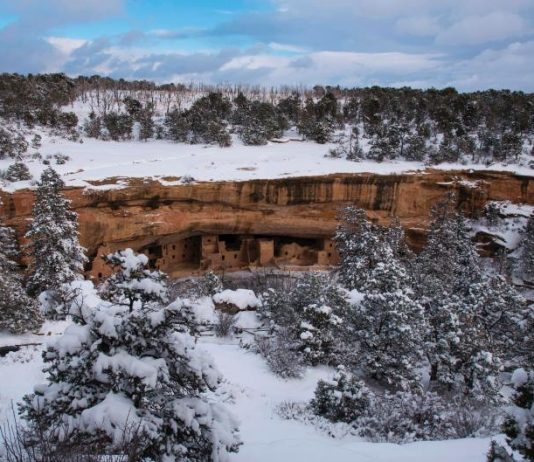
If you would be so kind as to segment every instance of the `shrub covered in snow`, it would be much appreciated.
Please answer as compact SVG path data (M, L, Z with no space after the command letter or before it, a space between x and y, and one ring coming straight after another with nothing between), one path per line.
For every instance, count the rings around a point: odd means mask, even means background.
M331 380L326 381L320 380L317 385L314 397L310 403L311 408L315 414L323 416L334 422L340 421L350 423L356 420L364 417L368 417L373 405L372 401L375 399L374 393L371 392L362 381L346 370L345 366L338 366L337 371Z
M198 292L197 296L212 296L218 293L223 291L223 285L220 277L212 271L207 271L197 282Z
M446 397L430 392L414 392L380 393L369 390L364 383L341 366L331 380L319 382L315 391L315 397L310 401L309 410L334 422L350 423L354 433L372 441L385 441L403 443L420 440L436 440L457 438L489 433L496 430L496 410L482 407L471 401Z
M12 182L20 181L24 181L31 180L32 176L26 164L22 162L16 162L8 167L4 175L5 179Z
M302 356L298 351L298 345L286 331L283 329L272 337L258 336L256 340L255 349L258 352L264 357L271 371L275 374L283 378L301 378L304 371L304 364Z
M142 459L173 461L227 461L227 454L238 450L239 444L236 422L221 405L209 401L206 394L216 389L220 381L220 376L210 358L196 349L194 339L187 333L176 329L177 308L151 308L138 304L131 307L102 303L94 309L82 305L78 323L68 327L63 336L51 344L43 355L49 382L36 387L34 393L25 397L20 410L32 429L44 432L52 442L82 442L86 445L101 445L109 453L116 453L123 439L134 436L144 444L139 453ZM135 433L127 432L134 427Z

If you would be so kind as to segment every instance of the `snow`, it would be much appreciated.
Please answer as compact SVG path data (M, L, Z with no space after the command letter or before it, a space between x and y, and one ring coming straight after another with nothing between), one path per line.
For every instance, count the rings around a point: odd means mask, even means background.
M394 460L398 462L455 462L459 461L484 462L491 438L474 438L446 441L420 442L403 445L383 443L369 443L352 436L334 438L310 425L294 420L284 420L274 410L281 404L287 402L303 402L311 399L318 379L330 380L334 371L327 367L307 368L302 379L285 380L272 375L261 356L239 347L237 339L224 341L211 337L200 337L198 344L198 371L202 370L203 362L212 358L224 378L221 387L210 399L214 404L222 402L235 416L239 422L241 437L244 443L239 452L230 456L230 462L271 462L275 460L290 460L294 462L322 462L329 460L340 462L384 462ZM46 375L42 372L41 347L31 347L0 358L0 422L9 416L12 402L20 401L23 395L32 391L33 385L44 381ZM83 425L89 428L106 421L111 435L126 422L136 418L130 401L120 394L109 393L104 401L82 414ZM138 375L155 376L145 373L150 368L156 369L158 365L128 363L129 358L118 358L116 354L112 361L118 367L140 367ZM257 319L254 312L241 312L236 316L241 323L252 326ZM199 303L205 314L214 306L207 297ZM180 333L176 333L176 344L185 346ZM74 330L69 327L67 335L74 335ZM214 369L213 383L219 376ZM51 330L62 330L57 326L50 326ZM498 435L497 440L502 443L504 439Z
M522 368L517 368L513 373L511 377L511 382L515 388L521 387L523 385L528 382L528 373Z
M231 462L271 462L275 460L289 460L293 462L323 462L327 460L339 462L352 462L356 461L383 462L394 460L398 462L456 462L460 461L485 462L491 438L475 438L446 441L420 442L403 445L365 442L353 437L335 439L316 430L312 427L296 421L284 420L274 412L275 407L281 403L289 401L301 402L311 399L318 379L330 379L333 370L326 368L309 368L302 379L285 380L276 377L270 373L265 363L260 356L246 351L233 344L212 343L212 339L207 338L199 345L212 355L225 380L223 386L229 389L234 399L227 402L227 407L240 419L240 431L244 443L238 454L231 456ZM499 436L498 440L502 442L503 438Z
M234 137L233 147L221 148L217 146L192 145L162 140L117 142L83 138L83 143L65 140L42 132L42 146L39 150L43 158L59 153L70 156L70 160L61 165L51 164L61 175L67 186L75 186L98 190L123 188L127 185L126 178L144 178L157 180L168 186L183 184L180 178L188 176L198 181L239 181L333 174L338 173L368 173L387 174L412 172L427 169L421 162L391 161L380 163L369 161L356 162L325 157L334 144L322 145L308 141L289 141L285 143L269 143L264 146L245 146ZM432 168L446 170L476 170L507 171L529 176L533 175L533 169L516 165L495 164L489 167L480 164L468 165L444 163ZM37 159L27 157L26 162L35 181L46 167ZM1 185L4 190L11 191L35 186L33 181L12 182ZM0 162L0 170L4 170L15 161L3 158Z
M245 289L241 289L233 290L227 289L223 291L214 295L212 300L217 304L225 303L227 304L234 305L241 310L253 309L259 307L261 304L260 300L257 298L252 290Z

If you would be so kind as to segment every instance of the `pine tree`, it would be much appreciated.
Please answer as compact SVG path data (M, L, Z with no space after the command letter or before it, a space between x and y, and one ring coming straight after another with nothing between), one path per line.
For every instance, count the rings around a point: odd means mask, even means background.
M14 232L11 228L0 225L0 331L5 330L15 334L38 329L42 323L42 319L35 301L26 295L22 280L16 260L18 253Z
M423 307L417 302L409 285L409 279L403 266L391 256L388 262L382 262L373 269L364 288L367 292L356 310L354 321L357 340L360 346L358 353L362 368L371 376L391 388L404 390L419 387L419 378L417 369L422 359L423 335L426 329Z
M469 236L463 216L455 211L455 195L449 195L446 200L438 204L433 210L433 220L430 227L426 246L417 258L414 272L416 293L418 299L424 307L428 328L425 337L425 353L431 366L430 379L434 385L448 389L458 386L468 393L479 383L475 375L477 364L492 377L496 363L491 355L490 345L484 339L478 323L473 322L474 308L468 299L471 286L481 281L481 270L478 256ZM467 335L467 330L471 330L471 335ZM491 357L490 362L485 360Z
M530 280L534 280L534 212L529 218L527 224L521 246L522 248L521 261L521 269L522 273L526 279Z
M206 393L215 391L221 379L210 358L196 349L194 340L187 332L187 325L177 329L177 324L184 319L177 310L179 305L167 308L137 304L132 308L103 302L92 308L81 306L79 315L74 317L77 323L67 328L63 336L50 345L44 354L48 383L35 388L35 393L25 397L21 409L22 416L28 421L31 431L38 432L52 444L99 448L106 454L121 455L125 444L136 449L134 460L226 461L228 452L237 452L239 445L236 422L221 405L209 401ZM152 281L150 293L140 299L150 298L156 281Z
M528 310L526 300L501 276L483 276L480 282L474 284L470 287L467 302L471 308L474 321L481 327L480 332L488 341L488 348L502 359L514 360L518 356L521 340L526 334L526 329L528 321Z
M526 461L534 461L534 373L521 368L515 371L512 376L512 383L514 387L514 393L512 397L513 407L503 426L503 430L507 437L507 441L511 448L519 452Z
M108 265L112 267L115 271L100 287L100 293L103 298L117 304L127 306L131 312L137 303L143 306L150 303L152 304L157 303L161 304L166 302L168 298L168 291L166 285L166 275L159 271L152 271L147 269L148 259L144 254L135 254L133 250L129 248L106 256L105 255L104 259Z
M81 277L86 259L83 248L79 245L77 215L70 207L70 201L66 199L62 193L64 184L60 177L50 166L43 173L37 187L32 213L33 218L26 235L29 241L29 254L32 258L29 269L28 287L29 293L37 295L45 290L48 303L48 314L54 316L63 314L54 311L68 295L66 285L71 282Z
M407 245L404 229L401 225L398 218L394 217L389 227L385 230L385 234L384 238L393 252L393 256L406 266L410 266L415 255Z
M331 280L324 276L317 273L305 273L299 280L292 292L289 299L290 313L283 318L289 323L285 326L292 332L305 361L311 365L324 364L338 365L345 346L339 341L343 328L344 318L348 308L348 304L345 292L341 289Z
M380 252L382 245L380 237L375 227L368 221L364 210L351 206L342 210L340 214L340 222L334 239L340 256L339 273L339 279L341 284L349 290L356 289L361 290L366 281L370 271L376 266L376 263L382 259Z

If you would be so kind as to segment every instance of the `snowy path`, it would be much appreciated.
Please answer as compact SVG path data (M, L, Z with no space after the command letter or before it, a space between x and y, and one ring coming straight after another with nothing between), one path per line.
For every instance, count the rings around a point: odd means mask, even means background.
M303 379L286 381L277 378L270 373L260 356L241 350L238 345L217 343L212 339L206 339L200 346L213 356L219 369L230 384L235 396L235 404L228 405L241 421L241 435L244 443L238 454L232 456L231 461L258 462L289 461L294 462L385 462L389 461L402 462L485 462L490 438L415 443L403 445L361 442L354 438L334 439L315 430L311 427L295 421L282 420L272 411L276 405L284 401L305 401L312 397L316 382L319 378L329 376L330 372L326 369L309 369Z

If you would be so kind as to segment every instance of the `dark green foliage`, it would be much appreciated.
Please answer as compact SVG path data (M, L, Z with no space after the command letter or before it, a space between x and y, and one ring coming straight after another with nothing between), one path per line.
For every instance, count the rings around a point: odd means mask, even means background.
M522 273L526 279L530 280L534 280L534 213L529 217L521 245L521 251L520 268Z
M131 116L127 114L120 114L116 112L109 112L102 117L102 122L104 127L107 131L111 139L115 141L124 140L131 138L132 129L133 125L133 120Z
M30 180L32 177L26 164L20 162L16 162L8 167L5 173L5 178L8 180L13 182L18 181L23 181Z
M243 111L239 118L241 123L239 131L240 136L244 144L249 145L262 145L267 143L270 139L281 136L284 128L288 128L285 120L272 104L257 101L245 102L241 101L240 104L245 105L235 111Z
M205 143L208 144L217 144L222 147L226 147L231 145L231 139L227 129L227 121L230 116L231 110L231 105L230 101L219 93L209 93L209 94L195 101L190 109L183 111L176 110L172 111L167 115L165 123L170 137L176 141L189 142L193 144Z
M25 152L28 150L28 144L25 139L23 135L19 133L14 133L0 126L0 160L7 157L14 158L20 160Z

